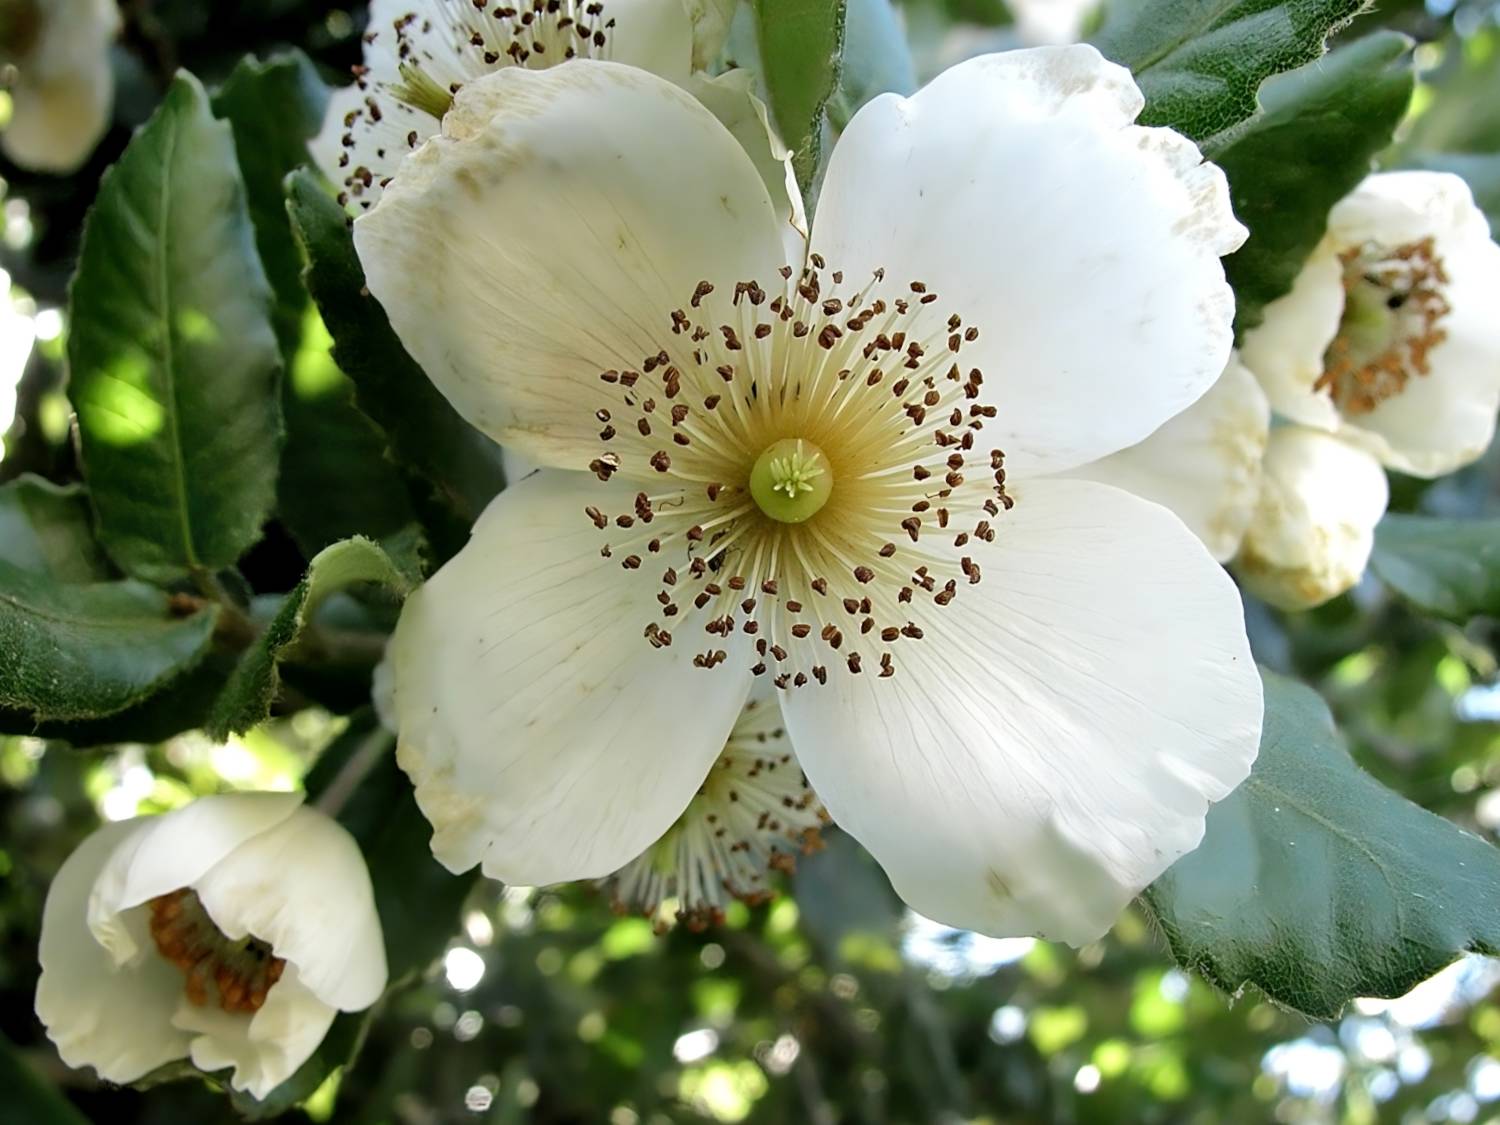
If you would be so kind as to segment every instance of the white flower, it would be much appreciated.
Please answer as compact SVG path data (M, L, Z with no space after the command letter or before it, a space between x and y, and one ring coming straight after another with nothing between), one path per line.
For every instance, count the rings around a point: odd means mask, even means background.
M10 122L0 137L0 145L13 163L32 170L60 174L74 171L86 160L109 125L114 96L114 81L107 54L121 23L115 0L12 0L0 15L0 61L14 65L14 77L9 88L12 106Z
M43 918L36 1011L68 1066L92 1066L105 1081L128 1083L183 1057L206 1072L232 1067L231 1085L261 1098L296 1071L321 1042L337 1012L362 1010L378 1000L387 982L386 960L368 874L356 844L343 828L320 812L301 806L302 795L261 793L206 797L166 815L107 824L85 840L65 862L49 890Z
M606 881L615 909L656 919L664 903L675 899L678 919L694 930L722 922L726 905L732 898L757 903L770 898L769 874L774 870L791 871L797 854L821 849L820 829L828 820L791 751L777 702L768 690L749 700L715 763L686 809L663 837Z
M727 32L731 5L722 0L519 0L491 5L467 0L373 0L362 63L354 84L332 94L322 130L311 150L330 180L342 186L341 201L357 212L372 208L404 157L440 131L441 122L460 90L480 77L507 68L544 69L577 58L606 59L647 69L685 88L699 98L744 145L762 171L777 208L790 227L787 238L805 229L801 200L785 160L787 153L767 120L765 107L753 94L749 73L734 71L713 79L694 73L716 54Z
M1324 431L1292 425L1273 429L1267 451L1260 497L1236 563L1236 571L1247 588L1268 602L1285 609L1307 609L1323 603L1357 585L1365 570L1373 546L1374 530L1386 508L1388 493L1385 472L1368 452Z
M1270 427L1270 410L1265 395L1252 374L1234 357L1208 393L1138 444L1075 471L1070 475L1114 485L1169 508L1202 540L1217 561L1227 562L1235 556L1260 494L1261 467Z
M1262 381L1274 410L1299 423L1338 433L1370 450L1385 466L1426 477L1438 476L1478 459L1494 434L1500 387L1500 251L1490 237L1487 223L1463 181L1451 174L1415 171L1375 174L1331 210L1327 235L1301 271L1291 292L1266 307L1264 323L1246 334L1241 358Z
M547 466L504 491L477 522L470 544L407 602L394 640L401 763L413 779L442 863L529 885L605 876L647 848L683 813L709 772L758 673L773 678L798 760L830 814L880 859L900 893L924 915L994 934L1041 934L1076 943L1097 938L1131 897L1201 838L1206 807L1243 779L1256 752L1262 705L1236 590L1195 537L1168 511L1108 486L1054 476L1139 441L1208 390L1230 356L1232 299L1218 258L1242 242L1222 174L1176 133L1131 125L1143 101L1127 72L1079 46L982 57L950 70L912 98L878 97L851 121L830 160L808 254L787 260L773 203L743 148L689 95L644 71L586 60L538 73L512 69L475 82L354 231L370 288L427 374L473 425Z

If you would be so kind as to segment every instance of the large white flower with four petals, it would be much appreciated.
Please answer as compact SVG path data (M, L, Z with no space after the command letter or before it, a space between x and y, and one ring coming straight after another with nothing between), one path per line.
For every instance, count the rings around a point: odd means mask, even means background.
M659 838L698 792L758 674L773 680L798 760L834 819L876 854L904 898L925 915L992 934L1037 934L1078 944L1099 936L1131 897L1201 838L1206 809L1244 778L1256 753L1262 702L1235 588L1194 536L1168 511L1108 485L1056 476L1141 440L1209 389L1229 359L1233 302L1218 259L1243 241L1222 174L1177 133L1132 125L1143 99L1126 71L1077 46L981 57L950 70L912 98L879 97L855 116L832 154L807 252L788 262L777 212L751 160L718 121L678 88L639 69L582 60L536 74L514 67L465 86L435 139L413 153L354 235L373 292L435 384L474 425L546 466L494 500L466 548L408 601L392 645L400 751L444 864L530 885L607 875Z
M105 825L87 838L63 865L49 889L42 924L36 1010L66 1064L92 1067L107 1081L129 1083L166 1064L186 1057L205 1072L231 1068L230 1084L261 1099L292 1075L320 1044L338 1011L360 1011L378 1000L388 980L385 952L368 873L357 845L343 828L321 812L301 806L301 794L254 793L205 797L172 813Z

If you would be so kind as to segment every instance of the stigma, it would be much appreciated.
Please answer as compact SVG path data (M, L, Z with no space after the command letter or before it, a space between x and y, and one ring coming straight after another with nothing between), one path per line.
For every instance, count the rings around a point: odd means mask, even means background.
M785 688L827 683L831 672L892 676L901 647L924 638L920 619L933 607L944 611L982 577L981 559L1013 501L1005 489L1004 453L978 440L997 409L979 401L983 373L960 358L980 329L938 309L938 296L921 281L890 285L881 269L855 286L815 254L800 275L785 267L775 279L745 279L726 292L703 280L680 308L665 312L659 349L632 367L600 373L601 396L593 415L601 450L587 467L608 489L584 512L601 537L600 554L627 570L659 577L658 616L641 624L644 641L660 650L698 632L708 638L693 664L710 669L728 662L732 634L750 637L754 672Z
M194 891L184 888L149 900L149 931L160 955L184 973L186 998L196 1006L216 1005L226 1012L254 1015L264 1004L271 988L281 979L286 962L274 955L269 944L252 937L232 941L218 929Z

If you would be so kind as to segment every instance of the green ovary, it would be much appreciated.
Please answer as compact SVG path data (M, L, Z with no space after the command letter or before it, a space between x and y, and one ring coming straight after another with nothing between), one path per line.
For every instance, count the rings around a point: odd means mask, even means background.
M833 478L825 455L816 445L802 438L784 438L773 443L762 452L751 472L749 486L754 501L766 516L783 523L801 523L813 516L825 505L833 489Z

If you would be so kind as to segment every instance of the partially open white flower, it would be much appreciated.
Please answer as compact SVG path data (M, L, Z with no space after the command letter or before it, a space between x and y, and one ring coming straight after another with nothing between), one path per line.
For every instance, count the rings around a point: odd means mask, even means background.
M469 0L373 0L362 63L353 85L332 94L323 129L311 148L323 171L343 189L340 200L357 212L372 207L406 155L440 131L442 121L460 91L479 77L507 68L544 69L578 58L603 59L644 68L690 90L739 138L763 172L779 213L805 233L801 200L785 162L786 151L766 119L765 107L753 96L749 74L734 71L713 79L693 72L716 54L728 30L726 0L518 0L490 5Z
M120 19L115 0L0 0L0 61L14 66L14 78L9 88L12 105L10 122L0 136L0 144L9 159L27 169L61 174L76 170L88 157L109 125L114 97L114 81L107 54L119 29Z
M1259 495L1262 463L1270 427L1270 407L1255 377L1233 357L1221 377L1203 397L1138 444L1075 471L1069 475L1111 484L1169 508L1202 540L1217 561L1228 562L1237 552Z
M1301 271L1290 293L1267 306L1264 323L1246 334L1241 357L1264 385L1274 410L1297 422L1340 434L1369 450L1386 466L1424 477L1439 476L1479 458L1494 435L1500 389L1500 252L1465 182L1452 174L1413 171L1375 174L1332 209L1326 237Z
M1385 472L1371 454L1341 438L1309 427L1291 425L1274 428L1266 453L1260 497L1234 568L1247 588L1272 605L1293 610L1312 608L1352 588L1362 578L1373 547L1374 529L1384 513L1389 496Z
M183 1057L207 1072L233 1067L230 1084L260 1099L293 1074L319 1045L338 1011L360 1011L379 999L388 978L382 936L367 869L352 837L332 819L301 804L301 794L256 793L206 797L166 815L107 824L85 840L63 865L49 890L42 925L36 1011L68 1066L91 1066L107 1081L128 1083Z
M758 904L771 896L771 872L794 870L796 855L814 852L822 846L820 830L828 819L793 754L775 697L764 689L749 700L703 784L679 818L655 844L605 881L615 907L621 913L638 913L661 922L661 907L675 901L677 919L695 930L723 921L725 906L734 899Z
M1133 126L1143 100L1127 71L1078 46L982 57L953 68L912 98L878 97L851 121L830 159L809 251L789 261L769 193L743 149L695 99L647 72L597 61L494 74L463 90L439 137L418 150L354 234L370 285L410 351L469 422L548 467L507 488L478 520L470 544L407 602L393 643L402 764L413 779L442 863L532 885L608 875L662 837L702 786L758 674L773 679L800 764L834 819L875 853L906 900L927 916L994 934L1041 934L1076 943L1097 938L1131 897L1201 838L1206 808L1244 778L1257 748L1262 702L1235 589L1198 540L1168 511L1112 487L1054 476L1141 440L1209 389L1229 358L1233 301L1218 259L1242 242L1222 174L1175 132Z

